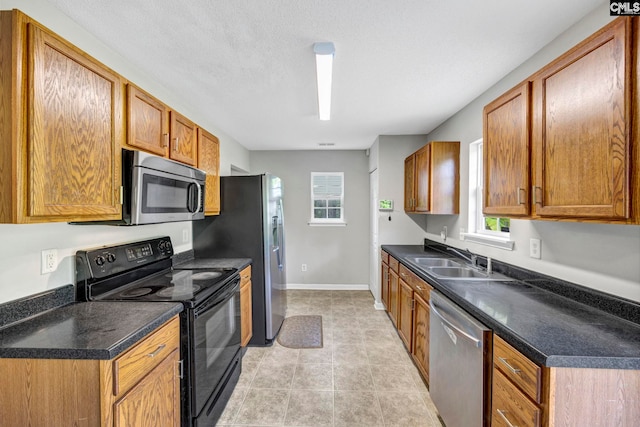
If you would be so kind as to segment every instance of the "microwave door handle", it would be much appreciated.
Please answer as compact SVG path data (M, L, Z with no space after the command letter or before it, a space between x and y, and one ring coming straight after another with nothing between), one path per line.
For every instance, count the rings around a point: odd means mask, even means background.
M197 203L195 211L192 212L195 216L200 210L202 206L202 188L200 184L196 181L194 179L193 183L196 187L198 191L197 194Z

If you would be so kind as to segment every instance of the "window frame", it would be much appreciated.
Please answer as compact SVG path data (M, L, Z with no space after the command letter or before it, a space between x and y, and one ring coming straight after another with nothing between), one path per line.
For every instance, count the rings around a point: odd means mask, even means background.
M345 181L344 172L310 172L310 219L308 223L310 225L346 226L344 201L345 197ZM341 193L339 197L317 197L314 190L314 178L318 176L339 176L341 183ZM329 200L340 200L340 208L336 208L340 210L340 218L315 218L314 211L316 208L314 202L317 200L326 200L328 205ZM330 207L326 207L327 212Z
M514 243L510 238L510 232L494 231L485 229L485 218L496 218L498 225L502 217L490 216L486 216L482 214L483 202L483 183L484 179L483 162L483 139L481 138L469 144L469 208L468 229L468 233L462 233L463 239L490 246L513 250ZM511 228L512 220L509 218Z

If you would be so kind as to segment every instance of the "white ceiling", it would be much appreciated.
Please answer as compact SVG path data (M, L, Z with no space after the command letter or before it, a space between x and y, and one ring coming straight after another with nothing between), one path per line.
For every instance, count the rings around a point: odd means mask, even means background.
M194 111L204 112L209 121L250 150L317 149L320 143L335 143L334 149L364 149L370 147L378 135L428 133L601 3L602 0L202 0L176 1L137 0L47 0L60 10L173 93L182 94ZM313 42L332 41L336 47L333 83L332 119L327 122L318 121Z

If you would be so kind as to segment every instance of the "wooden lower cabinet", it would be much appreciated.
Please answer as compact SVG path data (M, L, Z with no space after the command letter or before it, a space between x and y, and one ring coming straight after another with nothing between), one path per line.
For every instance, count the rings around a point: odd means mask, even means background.
M393 324L397 327L398 308L399 296L399 277L397 272L390 268L389 271L389 302L388 313L391 320Z
M2 418L0 424L10 426L47 426L154 427L158 426L175 427L180 426L179 320L176 316L124 353L112 360L63 359L0 359L0 376L4 382L0 390L0 411Z
M640 370L597 369L583 368L552 368L538 366L498 336L494 335L494 349L491 427L508 427L512 426L529 427L553 427L586 426L611 427L636 427L640 418Z
M252 293L251 270L251 266L248 266L240 272L241 279L240 290L241 320L241 344L243 347L248 344L252 336Z
M414 297L413 332L413 341L412 356L415 363L427 383L429 382L429 329L430 325L429 321L430 313L429 303L415 292Z
M430 312L429 305L430 293L432 287L395 259L383 251L381 267L382 275L382 298L389 316L392 321L424 380L429 383L429 318Z
M402 279L399 280L398 295L398 307L397 328L399 336L403 341L408 351L411 352L412 348L413 334L412 336L413 326L413 307L414 303L413 296L413 289Z
M381 267L381 300L384 306L387 311L389 310L389 290L390 288L389 283L390 277L389 268L388 264L382 262Z

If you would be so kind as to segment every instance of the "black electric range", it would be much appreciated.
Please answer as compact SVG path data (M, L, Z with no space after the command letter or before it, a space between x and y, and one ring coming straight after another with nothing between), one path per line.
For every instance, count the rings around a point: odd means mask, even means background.
M81 301L116 301L181 302L185 309L181 315L181 352L183 377L181 381L182 419L183 426L209 426L215 424L236 384L241 370L239 273L237 269L227 268L188 269L172 266L173 248L169 236L148 240L78 251L76 255L76 269L77 299Z

